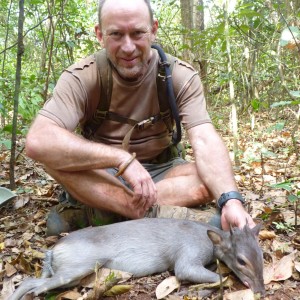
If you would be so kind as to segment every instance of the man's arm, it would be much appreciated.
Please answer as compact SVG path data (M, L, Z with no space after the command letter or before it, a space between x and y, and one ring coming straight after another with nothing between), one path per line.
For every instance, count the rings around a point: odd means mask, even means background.
M188 130L189 139L193 148L198 174L216 200L219 198L223 192L238 191L238 189L234 177L231 162L225 145L213 126L211 123L205 123L194 127ZM222 210L221 222L223 230L228 230L232 226L243 227L247 220L250 227L254 227L255 225L251 217L245 210L240 201L235 199L230 199L225 205Z
M44 116L38 115L30 129L26 139L26 154L30 157L42 163L50 169L67 172L77 172L96 169L116 168L120 168L131 159L131 154L123 150L99 143L89 141L65 129L58 126L55 122ZM139 162L135 159L126 169L123 175L124 179L131 185L134 193L133 200L138 206L142 205L145 211L157 201L157 194L156 187L149 174Z

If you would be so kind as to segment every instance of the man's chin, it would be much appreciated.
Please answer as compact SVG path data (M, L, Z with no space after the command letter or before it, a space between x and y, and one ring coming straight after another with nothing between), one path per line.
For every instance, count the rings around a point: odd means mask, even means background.
M117 71L121 78L128 81L135 81L139 79L143 76L143 72L139 69L134 68L128 69L130 68L117 68Z

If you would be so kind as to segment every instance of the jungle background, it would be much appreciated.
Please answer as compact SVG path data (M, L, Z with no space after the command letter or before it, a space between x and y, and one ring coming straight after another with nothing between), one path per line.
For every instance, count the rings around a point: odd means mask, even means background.
M238 185L248 201L248 209L252 216L265 225L260 235L260 243L264 252L265 269L266 299L300 299L299 217L300 199L300 164L299 159L300 137L300 0L260 0L256 1L242 0L186 0L174 1L151 0L160 27L157 41L163 46L164 50L189 62L199 71L205 90L208 108L213 122L229 149ZM51 95L61 72L77 60L98 50L100 46L96 40L93 29L97 19L97 2L93 0L0 0L0 186L13 190L19 197L0 207L0 286L2 299L6 299L16 285L29 275L39 277L42 264L43 249L52 245L57 239L45 236L45 218L50 207L56 204L60 186L46 174L42 166L26 157L24 146L27 131L37 112ZM140 279L129 279L125 294L114 297L118 299L156 299L155 292L156 286L171 274L167 273ZM210 289L206 297L210 299L251 299L242 294L246 288L231 274L231 283L225 286L225 293L221 295L220 288ZM63 293L59 292L48 295L45 299L87 299L92 287L86 285ZM174 292L168 299L201 299L202 294L181 287L181 296ZM188 141L184 140L189 160L193 161L193 154ZM124 292L121 287L116 293Z

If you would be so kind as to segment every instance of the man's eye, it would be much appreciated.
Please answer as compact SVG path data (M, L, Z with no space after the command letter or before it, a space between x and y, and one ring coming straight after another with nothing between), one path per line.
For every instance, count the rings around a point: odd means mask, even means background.
M121 36L122 36L120 32L112 32L108 35L114 38L121 38Z
M139 39L145 36L146 33L143 31L136 31L132 34L133 38L138 39Z

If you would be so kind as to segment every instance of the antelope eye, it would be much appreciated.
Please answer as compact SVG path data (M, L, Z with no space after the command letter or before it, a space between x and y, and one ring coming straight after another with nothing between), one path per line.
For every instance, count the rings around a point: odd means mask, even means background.
M240 265L245 266L246 264L246 263L242 258L238 257L237 260Z

